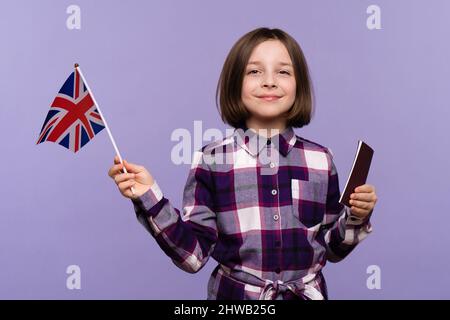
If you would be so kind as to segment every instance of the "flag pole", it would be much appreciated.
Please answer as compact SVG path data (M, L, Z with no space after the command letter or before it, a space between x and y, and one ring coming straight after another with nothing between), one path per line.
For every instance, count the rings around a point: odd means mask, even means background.
M123 161L121 155L113 137L105 118L102 113L98 103L97 102L94 96L94 95L85 79L81 70L78 63L75 63L74 67L78 72L80 75L82 79L84 84L89 92L105 125L105 127L107 131L114 148L116 153L119 158L121 164L122 163L123 165ZM123 168L124 173L128 173L124 165ZM132 186L131 189L133 195L135 194L134 189Z

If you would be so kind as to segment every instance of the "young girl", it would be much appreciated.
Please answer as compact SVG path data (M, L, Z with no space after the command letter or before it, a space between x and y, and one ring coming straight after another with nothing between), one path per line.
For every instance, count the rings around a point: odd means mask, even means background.
M223 121L235 128L232 135L204 146L194 153L193 162L184 188L182 210L173 207L149 172L144 167L124 161L122 166L117 156L109 172L123 196L132 199L138 219L156 240L159 245L178 267L190 273L199 272L211 255L218 263L208 282L208 299L328 299L325 281L321 271L327 261L338 262L348 255L371 231L370 217L377 201L374 186L366 184L355 189L351 197L351 209L337 202L340 196L338 178L331 151L325 147L296 135L293 128L299 128L310 123L312 108L312 92L307 64L299 44L288 34L279 29L259 28L244 35L232 48L224 64L219 81L216 97L220 95L220 110ZM123 164L129 173L122 173Z

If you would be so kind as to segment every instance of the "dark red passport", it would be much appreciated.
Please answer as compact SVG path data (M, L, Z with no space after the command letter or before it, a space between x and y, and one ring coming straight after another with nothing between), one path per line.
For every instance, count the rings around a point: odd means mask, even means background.
M343 191L339 200L340 203L350 207L352 206L349 204L350 196L354 191L355 188L366 183L372 158L373 156L374 150L363 141L359 140L358 145L352 168Z

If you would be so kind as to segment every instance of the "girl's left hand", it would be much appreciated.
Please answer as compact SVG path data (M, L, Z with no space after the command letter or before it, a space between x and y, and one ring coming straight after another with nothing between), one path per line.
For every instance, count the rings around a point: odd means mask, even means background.
M360 218L364 218L368 216L372 211L377 201L377 197L375 193L375 187L369 184L365 184L355 188L355 193L352 193L350 197L351 213L356 216Z

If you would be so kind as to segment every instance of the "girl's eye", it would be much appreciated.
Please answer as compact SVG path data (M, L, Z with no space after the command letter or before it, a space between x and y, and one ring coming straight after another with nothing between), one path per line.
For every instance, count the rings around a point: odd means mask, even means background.
M246 73L248 74L256 74L260 71L258 70L251 70ZM290 75L290 72L289 72L285 70L281 70L280 73L288 75Z

